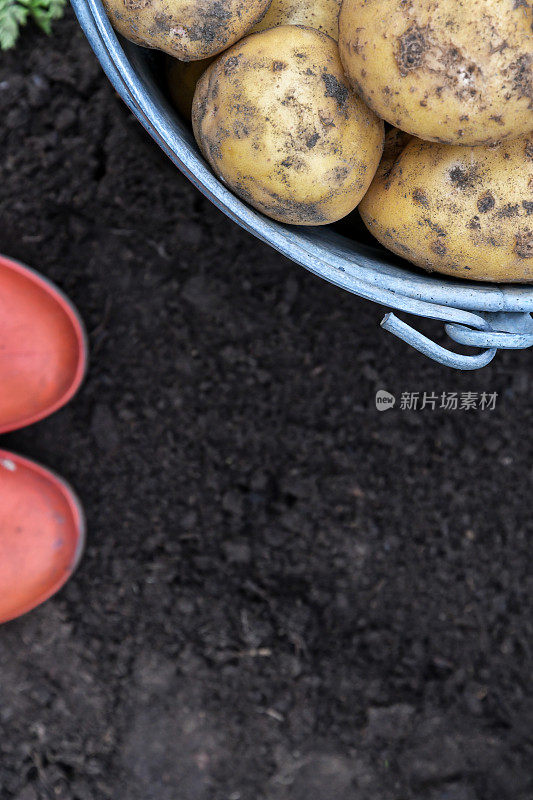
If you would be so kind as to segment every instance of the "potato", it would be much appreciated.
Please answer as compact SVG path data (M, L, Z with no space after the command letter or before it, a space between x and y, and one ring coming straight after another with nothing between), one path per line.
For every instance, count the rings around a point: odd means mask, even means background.
M533 0L360 0L344 0L339 21L339 43L342 61L349 79L370 108L393 125L425 140L464 145L488 144L526 134L533 130Z
M367 194L359 206L360 214L371 233L386 247L424 269L478 281L532 283L533 279L533 134L507 142L483 147L467 147L424 142L417 139L411 140L392 165L378 172Z
M261 20L252 29L250 33L259 32L270 28L288 24L298 24L308 26L322 31L338 41L338 18L342 0L272 0L271 5ZM207 67L211 63L212 59L186 63L170 58L167 70L167 81L174 104L185 118L190 119L191 115L192 100L197 82Z
M192 105L193 99L197 83L200 78L207 68L215 58L204 59L200 61L184 62L168 56L166 67L166 76L168 89L174 105L186 120L191 121Z
M193 105L193 126L199 146L215 172L233 191L257 209L278 221L299 225L322 225L338 220L353 210L368 188L379 162L383 147L384 125L351 90L347 84L334 40L319 31L304 26L282 26L249 36L218 58L207 70L198 83Z
M338 19L342 0L272 0L270 7L261 21L255 25L251 32L258 32L270 28L288 24L309 26L327 34L338 41Z
M390 171L396 160L409 142L414 137L396 128L391 128L386 134L383 155L381 161L374 177L374 182L378 178L386 175Z
M250 33L259 32L270 28L288 24L301 24L320 30L338 41L338 18L342 0L274 0L261 21L254 26ZM191 115L192 102L197 82L214 57L200 61L184 62L169 57L167 68L167 82L173 102L176 107L185 118L190 119Z
M263 15L269 7L271 0L104 0L104 4L111 23L118 32L135 43L164 51L183 61L199 60L211 57L223 51L243 37Z

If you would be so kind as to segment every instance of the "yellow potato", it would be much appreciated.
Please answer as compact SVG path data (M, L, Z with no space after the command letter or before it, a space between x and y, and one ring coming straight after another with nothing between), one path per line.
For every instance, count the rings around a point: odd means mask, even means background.
M339 47L346 74L367 105L391 124L425 140L464 145L488 144L526 134L533 130L533 0L380 0L344 0L339 21Z
M334 39L316 30L300 26L282 26L249 36L218 58L207 70L198 83L193 105L193 126L198 144L214 171L236 194L267 215L282 222L305 225L322 225L338 220L354 209L370 184L382 154L384 132L382 123L351 90L346 81Z
M325 33L338 41L338 18L342 0L273 0L268 10L260 22L256 24L249 33L253 33L287 24L297 24L309 26ZM170 58L167 67L167 81L170 93L174 104L183 116L190 120L193 96L197 82L214 57L203 61L185 62Z
M403 150L412 138L412 136L396 128L392 128L386 134L383 155L378 169L374 178L374 182L388 173Z
M199 61L185 62L169 57L168 56L166 67L166 76L168 89L174 105L183 116L189 121L191 120L192 104L197 82L215 57Z
M118 32L135 43L164 51L183 61L200 60L218 54L243 37L263 15L270 5L271 0L104 0L104 5L112 24Z
M433 270L457 277L480 281L533 283L533 135L498 144L480 147L465 147L424 142L413 138L393 163L378 172L367 194L359 206L359 211L368 229L384 246L426 270Z
M326 33L338 42L338 18L342 0L272 0L270 7L261 21L255 25L251 32L258 32L269 28L287 24L308 26Z

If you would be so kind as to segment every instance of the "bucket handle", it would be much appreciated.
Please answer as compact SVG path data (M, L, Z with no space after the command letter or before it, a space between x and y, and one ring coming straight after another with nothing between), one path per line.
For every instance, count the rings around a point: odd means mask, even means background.
M438 344L392 313L388 313L381 322L382 327L428 357L448 367L463 370L474 370L484 367L492 361L499 349L526 349L533 346L533 319L528 312L478 312L476 316L481 319L478 325L473 314L469 326L452 321L445 324L445 330L452 340L462 345L483 348L481 353L471 355L467 355L454 352Z

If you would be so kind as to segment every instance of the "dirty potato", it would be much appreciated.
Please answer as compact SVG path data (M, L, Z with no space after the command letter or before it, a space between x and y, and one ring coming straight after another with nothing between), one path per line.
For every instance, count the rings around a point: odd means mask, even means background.
M413 138L394 162L377 174L367 194L359 206L360 214L371 233L386 247L424 269L467 279L481 281L533 283L533 135L494 145L471 148L425 142Z
M393 125L425 140L466 145L487 144L523 135L533 130L533 0L353 0L344 0L339 21L339 46L346 73L359 94L374 111Z
M185 62L169 57L168 56L166 67L166 78L168 88L173 104L186 120L191 121L191 116L193 99L197 83L201 76L212 62L215 58L205 59L199 61Z
M270 5L271 0L104 0L104 5L111 22L117 31L135 43L164 51L181 60L186 61L205 59L221 52L243 37L263 15Z
M342 0L272 0L270 7L261 21L255 25L251 32L258 32L270 28L288 24L295 25L302 25L314 28L327 34L338 41L338 19Z
M338 220L353 210L367 189L378 166L383 146L383 124L350 89L343 73L336 43L328 36L311 28L299 26L281 26L248 37L218 58L208 69L198 83L193 105L193 126L199 146L215 172L233 191L257 209L278 221L299 225L322 225Z
M338 41L338 18L342 0L272 0L269 8L264 16L252 29L250 33L260 32L271 28L289 24L294 25L303 25L322 31ZM181 62L175 59L170 59L167 68L167 81L170 93L174 104L184 117L190 120L192 100L197 82L213 58L194 62Z
M413 137L409 134L396 128L392 128L386 132L383 154L374 178L374 182L388 173L396 160L409 142Z

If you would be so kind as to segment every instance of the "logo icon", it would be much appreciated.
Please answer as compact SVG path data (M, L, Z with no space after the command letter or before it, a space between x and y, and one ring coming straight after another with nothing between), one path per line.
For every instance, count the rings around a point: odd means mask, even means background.
M394 395L384 390L377 391L375 400L376 404L376 409L379 411L385 411L393 408L396 403L396 399Z

